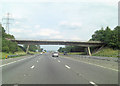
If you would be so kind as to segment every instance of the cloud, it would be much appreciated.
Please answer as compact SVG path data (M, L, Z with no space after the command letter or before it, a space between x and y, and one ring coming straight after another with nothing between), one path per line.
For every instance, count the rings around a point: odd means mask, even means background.
M35 39L33 38L44 39L61 39L65 40L69 39L74 40L79 40L81 38L86 40L89 39L94 31L101 28L101 27L110 26L110 27L113 26L117 25L117 7L113 6L107 6L110 4L114 3L114 0L109 0L109 2L104 0L74 0L76 1L70 0L64 0L68 3L65 3L64 2L63 0L39 0L28 0L30 1L26 0L16 0L6 0L4 1L8 1L6 5L4 5L4 10L9 10L13 16L16 22L15 24L14 22L14 27L12 26L9 27L14 29L9 31L16 35L16 39L18 36L22 38L28 38ZM52 1L55 2L63 2L63 3L36 3L39 2L43 2L41 1L46 2ZM84 3L76 3L78 1L82 2L86 2ZM69 3L71 1L76 2L74 3ZM27 5L24 1L29 3ZM115 4L117 1L118 0L115 0ZM9 1L14 1L10 3L9 2ZM32 1L34 2L34 4L29 2L33 2ZM4 13L3 11L2 15ZM17 3L12 3L15 2Z
M31 38L31 39L35 37L43 37L44 36L48 38L51 38L52 35L54 39L56 37L56 38L60 38L60 36L57 35L60 34L60 32L56 30L54 30L50 28L41 28L36 30L32 30L32 29L30 29L28 30L28 29L21 29L21 28L12 28L10 31L12 34L15 34L16 38L18 35L21 35L21 38L27 37L27 38ZM24 36L23 34L25 34ZM22 35L21 34L22 34ZM54 36L53 35L54 35Z
M54 34L59 34L59 31L54 30L49 28L44 28L40 29L36 31L35 31L30 35L35 36L50 36Z
M82 25L82 23L80 22L71 22L64 21L60 22L59 26L66 29L77 29L81 27Z
M50 37L50 39L63 39L64 37L60 34L56 34L58 35L54 34L56 35Z
M35 28L40 28L40 25L35 25Z
M13 33L20 33L24 32L24 29L17 28L14 28L10 29L10 32Z
M25 26L20 26L25 29L29 29L30 27L30 25L23 25Z
M107 4L110 3L112 4L114 2L118 2L120 0L0 0L3 2L19 2L17 3L21 2L25 2L23 3L27 2L31 3L32 2L38 2L36 3L41 2L104 2L105 3L106 1Z
M19 24L21 23L17 21L13 24L19 25L17 24Z
M73 40L79 40L81 39L77 36L74 36L69 39Z

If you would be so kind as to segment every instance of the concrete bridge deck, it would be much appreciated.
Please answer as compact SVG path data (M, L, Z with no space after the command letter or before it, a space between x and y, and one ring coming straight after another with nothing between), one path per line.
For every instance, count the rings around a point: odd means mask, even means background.
M105 44L99 41L89 41L85 42L79 41L62 41L56 40L58 41L54 40L12 40L11 41L19 43L17 44L21 44L34 45L70 45L79 46L88 47L97 46L101 46Z

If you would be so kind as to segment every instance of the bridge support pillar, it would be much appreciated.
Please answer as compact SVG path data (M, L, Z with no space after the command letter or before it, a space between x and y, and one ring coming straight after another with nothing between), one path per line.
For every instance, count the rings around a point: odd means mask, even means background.
M37 45L37 49L39 53L40 47L40 45Z
M26 51L26 54L28 54L29 46L28 44Z
M92 55L90 49L90 47L86 48L88 49L88 53L90 57Z

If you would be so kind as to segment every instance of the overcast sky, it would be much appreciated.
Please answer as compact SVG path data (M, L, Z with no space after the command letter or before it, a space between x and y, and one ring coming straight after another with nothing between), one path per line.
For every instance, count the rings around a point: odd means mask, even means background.
M0 10L2 9L2 11L0 11L0 15L1 19L7 15L4 15L8 12L11 13L11 17L15 20L10 22L12 23L10 26L10 33L14 35L16 39L22 39L47 40L71 40L84 41L88 41L91 37L93 33L97 30L101 29L101 27L105 27L108 26L113 29L113 28L117 26L118 22L118 1L120 0L1 0L2 3L0 3ZM55 50L59 47L55 46L42 46L43 48L48 49L53 49Z

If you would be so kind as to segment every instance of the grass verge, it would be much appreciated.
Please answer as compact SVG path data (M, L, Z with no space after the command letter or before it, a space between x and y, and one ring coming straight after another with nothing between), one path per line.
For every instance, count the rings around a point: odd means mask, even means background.
M67 54L72 55L82 55L86 53L84 52L70 52Z
M6 59L7 56L12 55L19 55L14 57L8 57L11 58L15 58L21 56L25 56L27 54L24 52L18 52L12 53L0 52L2 55L1 59Z
M114 50L110 48L103 48L103 49L96 53L92 54L92 56L96 56L109 57L118 57L118 51L120 50Z
M24 52L18 52L12 53L0 52L0 55L3 57L0 57L0 59L6 59L6 56L13 55L17 55L19 56L9 57L10 58L14 58L22 56L29 55ZM41 52L28 52L31 54L39 54Z

